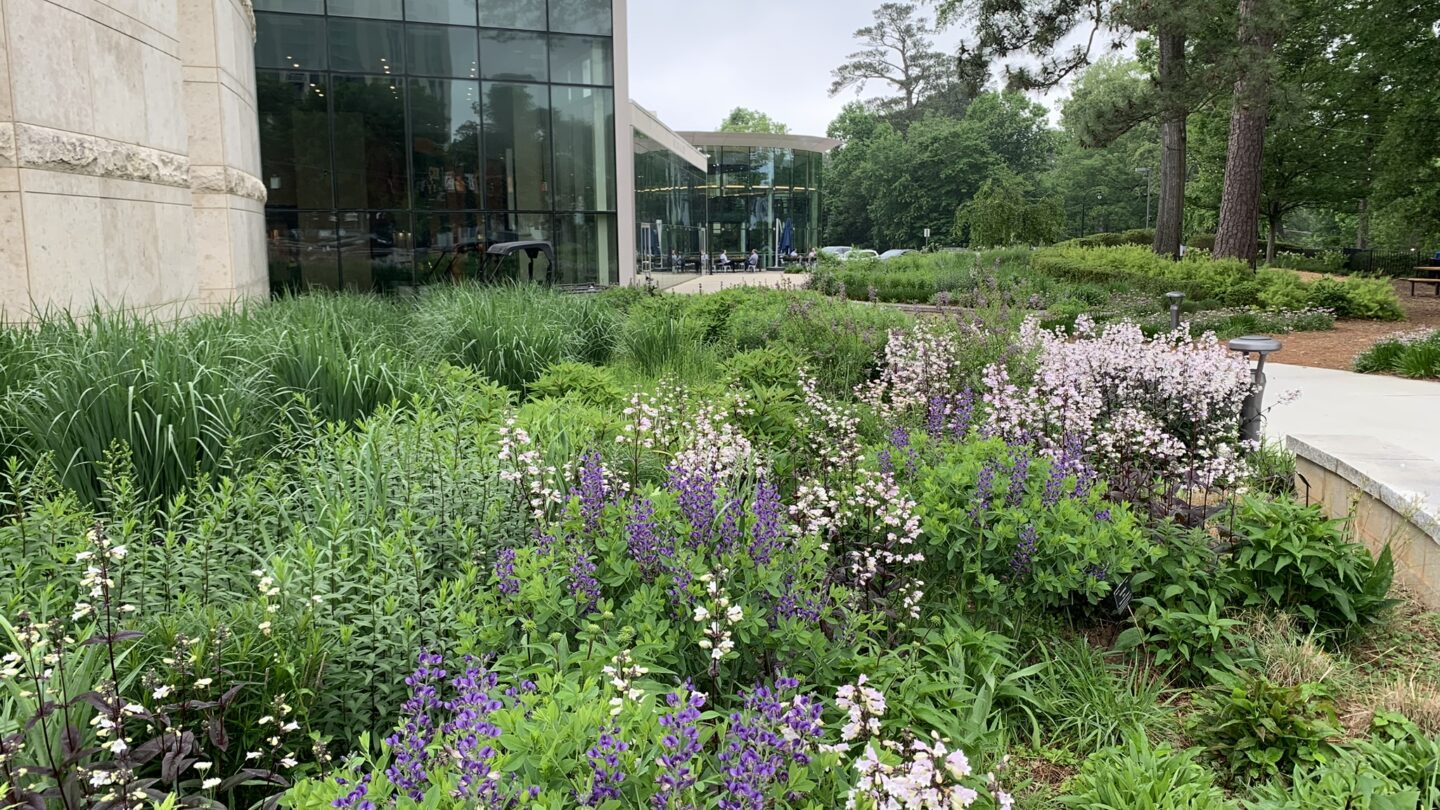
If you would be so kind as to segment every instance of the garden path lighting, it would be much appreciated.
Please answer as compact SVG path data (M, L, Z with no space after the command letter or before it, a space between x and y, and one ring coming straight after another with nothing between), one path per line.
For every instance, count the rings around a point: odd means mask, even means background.
M1258 442L1260 436L1260 422L1262 413L1263 397L1266 379L1263 371L1267 356L1281 349L1282 344L1271 336L1251 335L1234 339L1227 344L1229 349L1243 354L1247 360L1252 352L1259 357L1253 372L1254 384L1250 393L1243 402L1241 417L1241 440Z
M1171 321L1172 331L1177 331L1180 326L1180 309L1181 303L1185 297L1185 293L1178 291L1173 291L1165 294L1165 298L1169 301L1169 309L1171 317Z

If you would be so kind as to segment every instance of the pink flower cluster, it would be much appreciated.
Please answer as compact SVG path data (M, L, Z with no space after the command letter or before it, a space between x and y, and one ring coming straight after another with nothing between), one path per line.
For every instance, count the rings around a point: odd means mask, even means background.
M1143 469L1146 476L1183 481L1191 487L1224 485L1243 472L1239 434L1241 405L1254 385L1247 360L1223 346L1211 332L1196 338L1186 328L1147 339L1136 324L1113 323L1097 334L1092 321L1078 319L1073 340L1061 332L1041 330L1033 317L1021 327L1020 348L1034 353L1035 370L1031 382L1023 388L1012 381L1005 367L998 364L986 368L984 382L990 433L1007 439L1036 441L1048 455L1059 454L1067 441L1081 440L1093 463L1112 476L1120 469Z
M932 398L953 393L951 371L956 365L957 344L939 322L920 320L910 330L892 330L886 347L884 367L879 379L858 386L855 392L859 400L871 406L883 415L893 417L927 405Z

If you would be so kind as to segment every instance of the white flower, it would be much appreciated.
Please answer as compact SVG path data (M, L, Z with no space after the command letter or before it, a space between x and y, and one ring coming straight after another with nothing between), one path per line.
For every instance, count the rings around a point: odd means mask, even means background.
M294 768L298 763L296 759L290 756L286 756L279 761L281 765L286 768Z
M732 606L727 610L726 617L727 621L731 624L739 623L743 617L743 609L739 606Z
M262 752L257 751L246 752L245 759L248 761L253 761L258 759L262 756Z
M196 762L193 766L196 770L201 772L208 771L212 766L213 768L213 763L209 762Z
M128 750L128 746L123 738L118 738L105 746L112 754L119 755Z
M201 689L208 688L213 682L212 678L207 677L199 679L195 682L195 687Z
M701 605L696 607L693 618L694 621L699 622L705 622L710 616L710 611L703 605Z
M282 731L287 732L291 732L295 731L299 729L299 723L292 721L282 726Z
M173 687L166 685L161 685L152 692L153 699L158 700L162 700L169 696L173 690Z
M209 790L217 788L223 780L217 777L213 777L202 781L202 789Z

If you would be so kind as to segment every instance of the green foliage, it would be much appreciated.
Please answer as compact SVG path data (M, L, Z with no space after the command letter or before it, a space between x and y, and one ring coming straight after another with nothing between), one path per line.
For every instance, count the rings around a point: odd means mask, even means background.
M1091 646L1085 638L1079 637L1054 644L1047 650L1044 677L1036 686L1036 713L1045 739L1083 755L1134 738L1143 738L1162 729L1171 720L1163 697L1164 685L1160 679L1143 671L1107 659L1104 652Z
M1127 737L1123 745L1102 751L1086 760L1078 775L1066 783L1059 802L1062 806L1090 810L1232 810L1235 806L1213 782L1212 773L1197 761L1198 749L1177 750L1167 743L1154 745L1143 734Z
M735 107L720 124L719 131L724 132L775 134L785 134L789 131L788 126L773 119L768 115L759 111L742 107Z
M1291 271L1266 269L1253 274L1244 263L1233 260L1212 260L1195 252L1176 262L1138 246L1101 248L1058 246L1036 251L1030 265L1044 273L1074 281L1106 281L1128 279L1159 279L1193 299L1216 299L1231 307L1258 304L1270 309L1295 310L1317 307L1333 309L1338 317L1391 320L1403 318L1397 296L1389 283L1379 279L1348 278L1342 282L1327 278L1307 283Z
M1030 191L1024 182L1014 174L1002 173L985 181L973 199L957 210L955 229L957 241L968 233L970 245L978 247L1044 244L1055 240L1061 230L1062 217L1057 204L1048 200L1027 200L1026 196Z
M1289 774L1297 768L1323 764L1335 756L1334 741L1341 733L1335 710L1323 685L1310 684L1288 687L1277 686L1261 676L1244 675L1228 688L1200 699L1188 724L1189 735L1233 778L1242 783L1259 783Z
M1144 538L1134 514L1126 507L1104 501L1097 488L1077 488L1074 476L1060 473L1058 482L1051 485L1052 461L1029 457L1026 450L1012 450L997 439L942 447L943 455L923 472L916 486L924 528L922 543L930 579L954 582L978 610L1003 615L1017 610L1099 604L1111 591L1113 584L1124 580L1146 553Z
M1236 512L1232 527L1237 543L1234 566L1245 606L1277 609L1296 614L1322 628L1352 629L1378 621L1395 602L1388 595L1394 572L1393 558L1388 547L1374 560L1366 547L1345 540L1339 521L1325 520L1318 507L1306 507L1287 497L1271 500L1247 497Z
M1396 336L1382 340L1372 345L1355 360L1355 369L1363 373L1391 373L1418 379L1440 379L1440 331L1429 330L1418 334Z
M612 371L607 368L572 362L564 362L551 367L529 387L532 396L560 398L574 396L587 405L603 407L616 405L622 398L622 390Z

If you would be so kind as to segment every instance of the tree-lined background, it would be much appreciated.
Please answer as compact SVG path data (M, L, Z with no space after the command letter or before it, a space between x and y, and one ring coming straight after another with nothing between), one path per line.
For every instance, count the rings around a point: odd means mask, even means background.
M942 0L929 4L884 3L874 13L874 23L856 32L856 52L834 70L830 93L855 95L828 130L845 143L826 162L825 242L880 247L920 247L928 227L935 243L990 245L1045 242L1093 233L1154 229L1143 237L1161 254L1178 253L1181 243L1211 249L1218 255L1263 261L1286 247L1434 251L1440 242L1440 3L1409 0L1234 0L1218 4L1184 0ZM739 110L726 123L728 128L782 131L784 126L755 111ZM953 25L967 33L957 53L936 48L935 35ZM1053 109L1036 101L1036 91L1064 90Z

